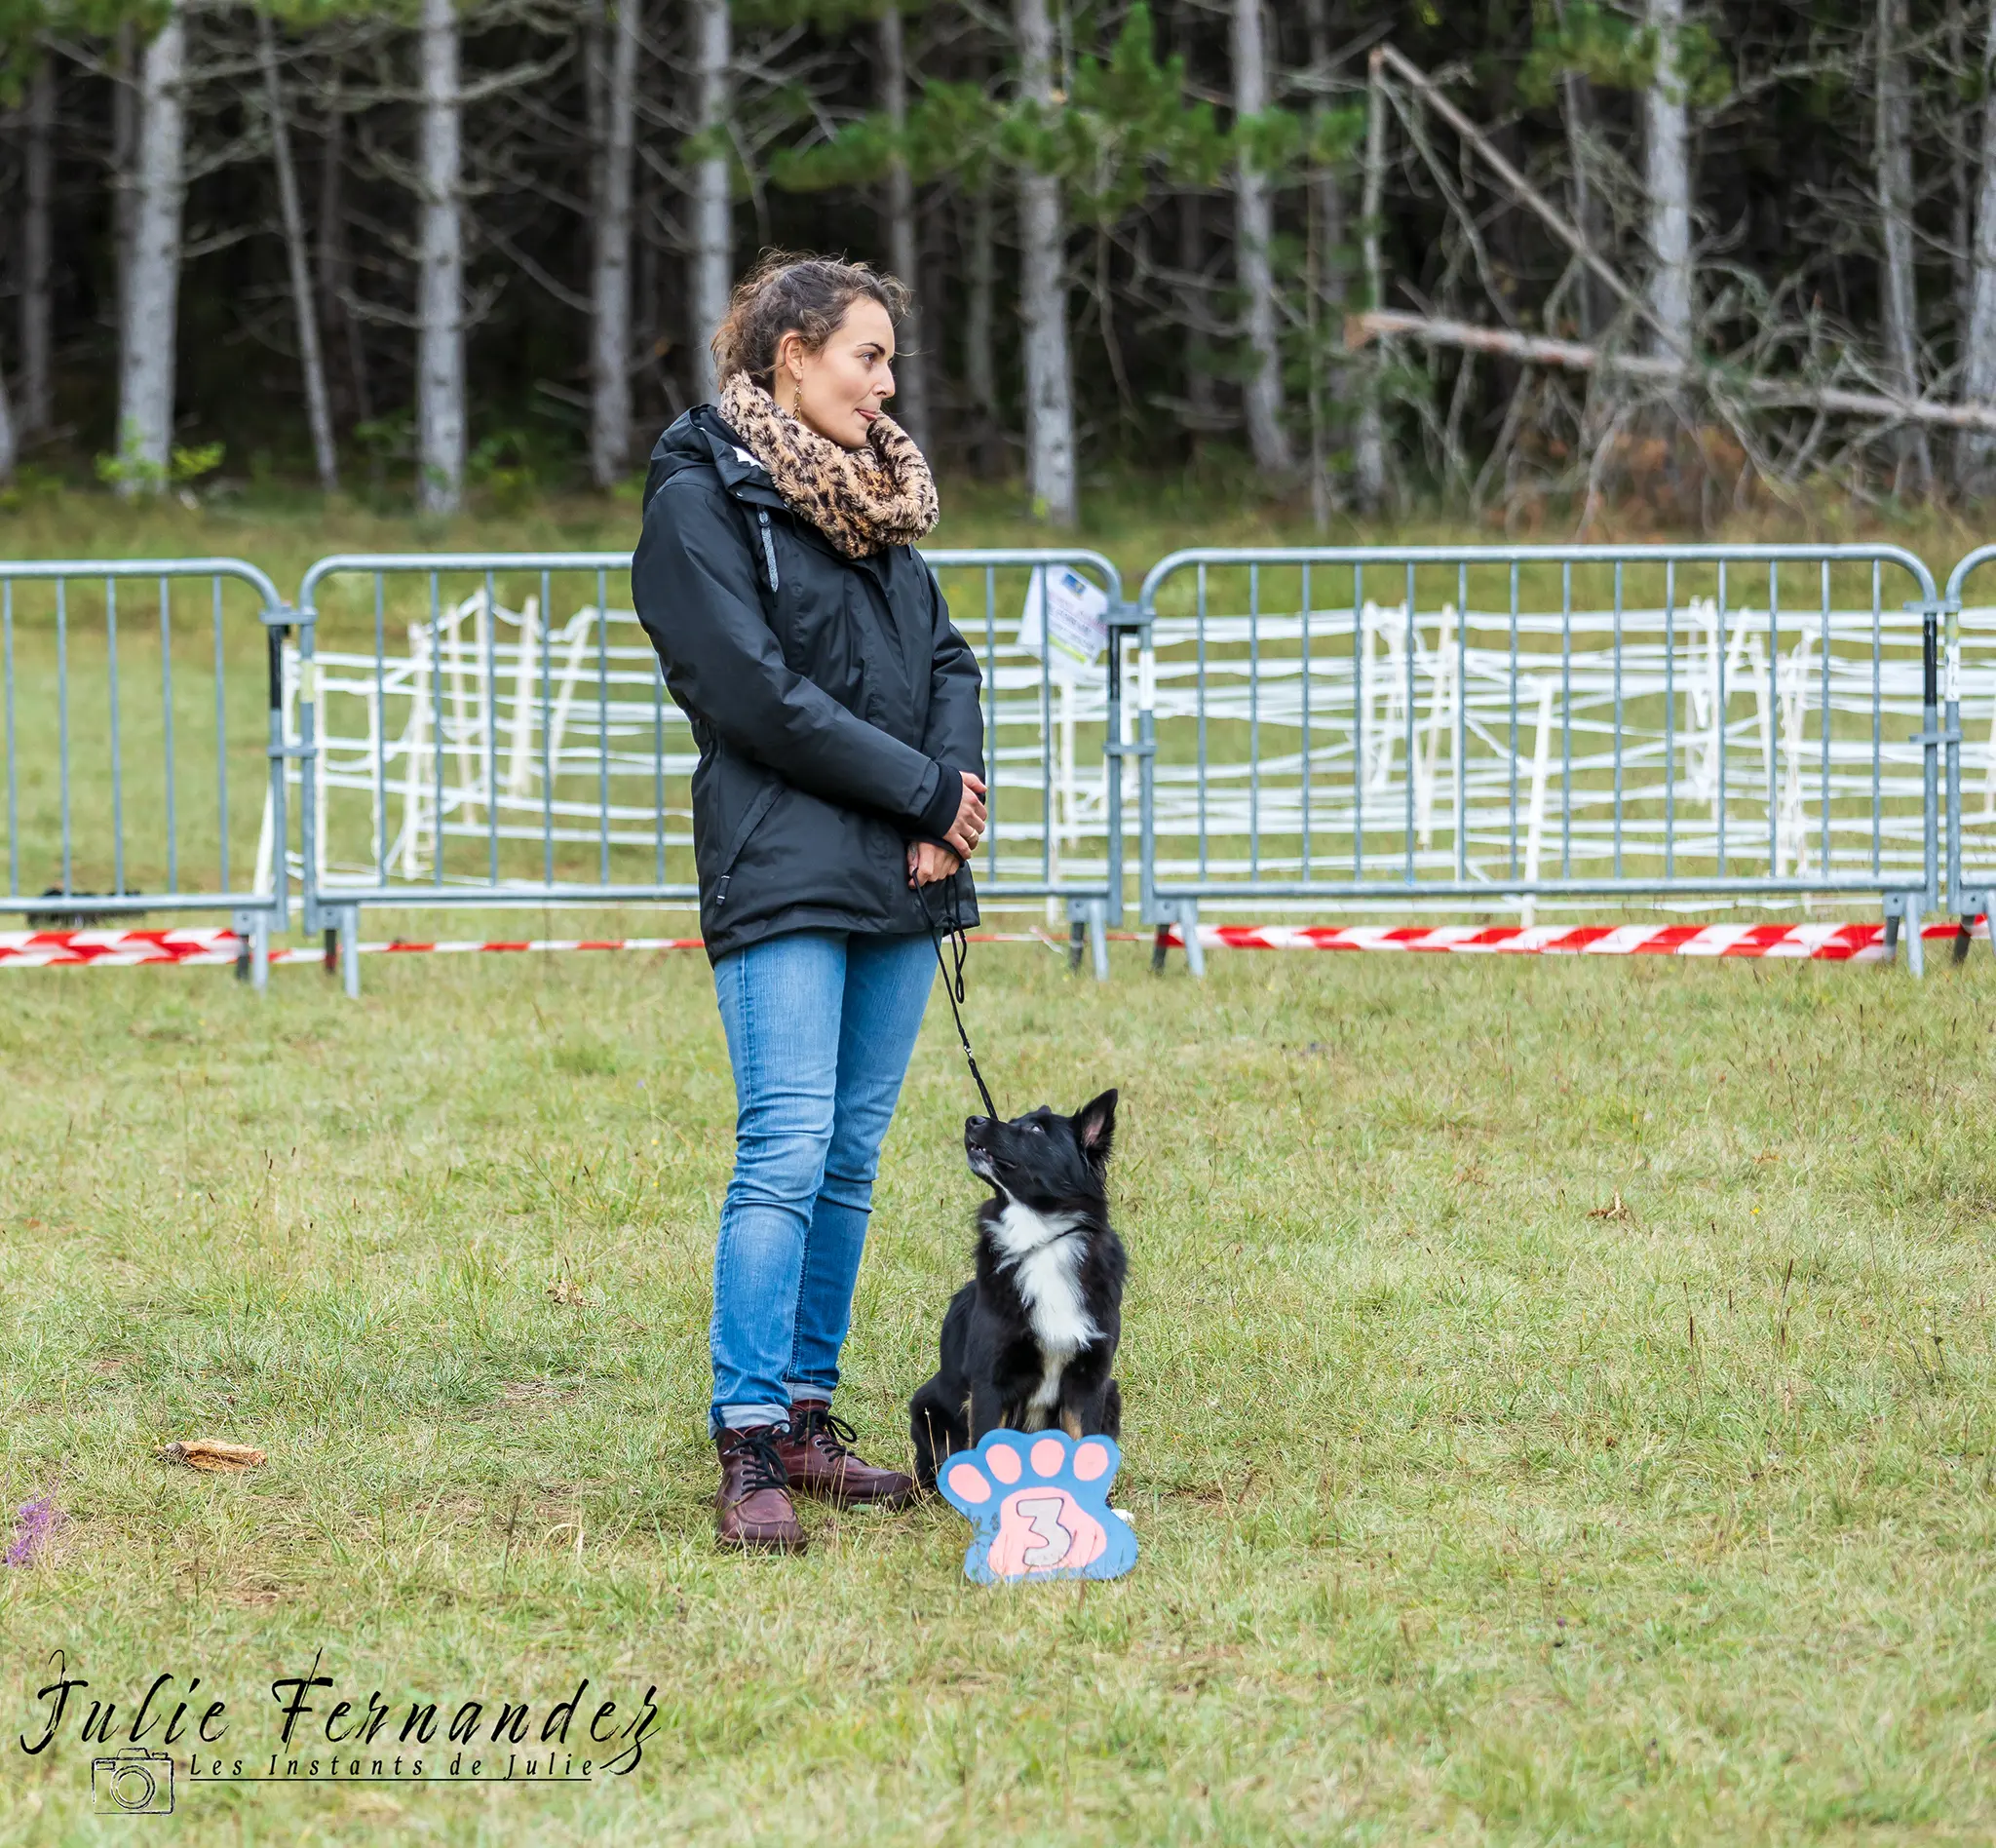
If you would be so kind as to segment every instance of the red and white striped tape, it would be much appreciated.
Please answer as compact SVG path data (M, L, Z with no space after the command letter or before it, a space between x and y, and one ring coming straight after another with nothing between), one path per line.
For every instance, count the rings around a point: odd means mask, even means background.
M1873 962L1885 959L1882 923L1714 925L1347 927L1199 926L1200 942L1207 948L1283 949L1553 955L1662 955ZM229 965L237 962L246 942L227 929L0 932L0 969L62 966L128 967L164 964ZM361 954L480 954L570 951L698 950L699 938L636 938L608 940L413 941L363 942ZM324 963L324 948L272 945L273 963ZM972 934L973 942L1027 942L1066 947L1043 932ZM1925 924L1923 939L1946 941L1958 935L1955 922ZM1173 925L1161 934L1169 943L1182 945L1182 933ZM1985 942L1989 934L1986 918L1976 921L1971 935Z
M151 964L233 964L243 941L227 929L181 929L163 931L84 930L0 933L0 967L86 966L128 967ZM323 960L323 951L272 947L272 961Z
M127 967L159 964L228 965L238 961L247 941L228 929L185 929L169 931L53 931L0 934L0 966L17 968L58 966ZM533 940L495 942L363 942L358 947L363 954L418 953L495 953L542 950L699 949L701 940L657 938L617 940ZM324 963L326 952L320 946L272 945L270 956L272 963Z
M230 965L238 960L247 941L228 929L183 929L161 931L70 931L0 932L0 969L61 966L125 967L165 964ZM364 942L357 946L361 954L480 954L546 951L697 950L703 946L700 938L639 938L615 940L410 941ZM323 947L271 946L272 963L323 963L326 957ZM1041 933L971 935L974 942L1049 942Z
M1203 947L1550 955L1662 955L1873 962L1885 960L1883 923L1834 923L1717 925L1348 927L1198 926ZM1925 924L1923 940L1953 940L1959 932L1955 922ZM1183 945L1182 932L1175 925L1163 933L1168 943ZM1985 919L1976 921L1971 935L1985 942L1989 929Z

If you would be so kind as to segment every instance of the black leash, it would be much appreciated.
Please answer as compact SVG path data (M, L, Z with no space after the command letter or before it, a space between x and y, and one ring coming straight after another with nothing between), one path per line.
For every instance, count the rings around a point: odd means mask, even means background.
M1000 1115L980 1072L965 1029L960 1004L967 996L964 970L968 952L966 928L961 922L952 876L946 896L944 914L940 924L931 906L928 886L917 886L965 1059L989 1117L996 1122ZM952 944L954 968L944 958L942 941L946 933Z

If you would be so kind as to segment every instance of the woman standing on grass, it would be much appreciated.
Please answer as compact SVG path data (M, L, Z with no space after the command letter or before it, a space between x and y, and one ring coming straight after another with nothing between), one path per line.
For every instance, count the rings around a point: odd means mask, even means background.
M725 1546L796 1550L806 1544L790 1493L899 1505L915 1492L909 1476L868 1465L848 1449L853 1430L831 1413L877 1164L937 969L929 919L977 920L967 861L985 828L980 678L975 655L952 626L937 579L912 548L938 520L937 491L920 451L884 411L904 288L861 264L776 255L739 285L713 343L720 401L680 415L653 450L633 574L633 601L700 748L692 785L701 914L738 1095L736 1166L722 1208L715 1254L710 1427L719 1453L718 1536Z

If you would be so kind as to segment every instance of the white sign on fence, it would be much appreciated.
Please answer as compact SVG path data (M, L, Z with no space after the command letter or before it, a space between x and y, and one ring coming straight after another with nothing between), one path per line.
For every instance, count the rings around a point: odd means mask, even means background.
M1029 579L1017 637L1019 646L1048 660L1056 674L1068 679L1093 669L1108 642L1108 595L1098 586L1069 567L1036 566Z

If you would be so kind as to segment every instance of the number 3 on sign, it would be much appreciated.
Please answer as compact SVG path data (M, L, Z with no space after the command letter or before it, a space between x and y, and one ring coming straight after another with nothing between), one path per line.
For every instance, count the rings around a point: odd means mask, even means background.
M1088 1437L1077 1442L1058 1432L1025 1433L1002 1430L990 1432L975 1449L948 1456L938 1475L943 1496L972 1521L975 1535L965 1557L966 1575L979 1583L1121 1576L1135 1563L1137 1549L1133 1532L1106 1501L1121 1460L1118 1445L1106 1437Z

